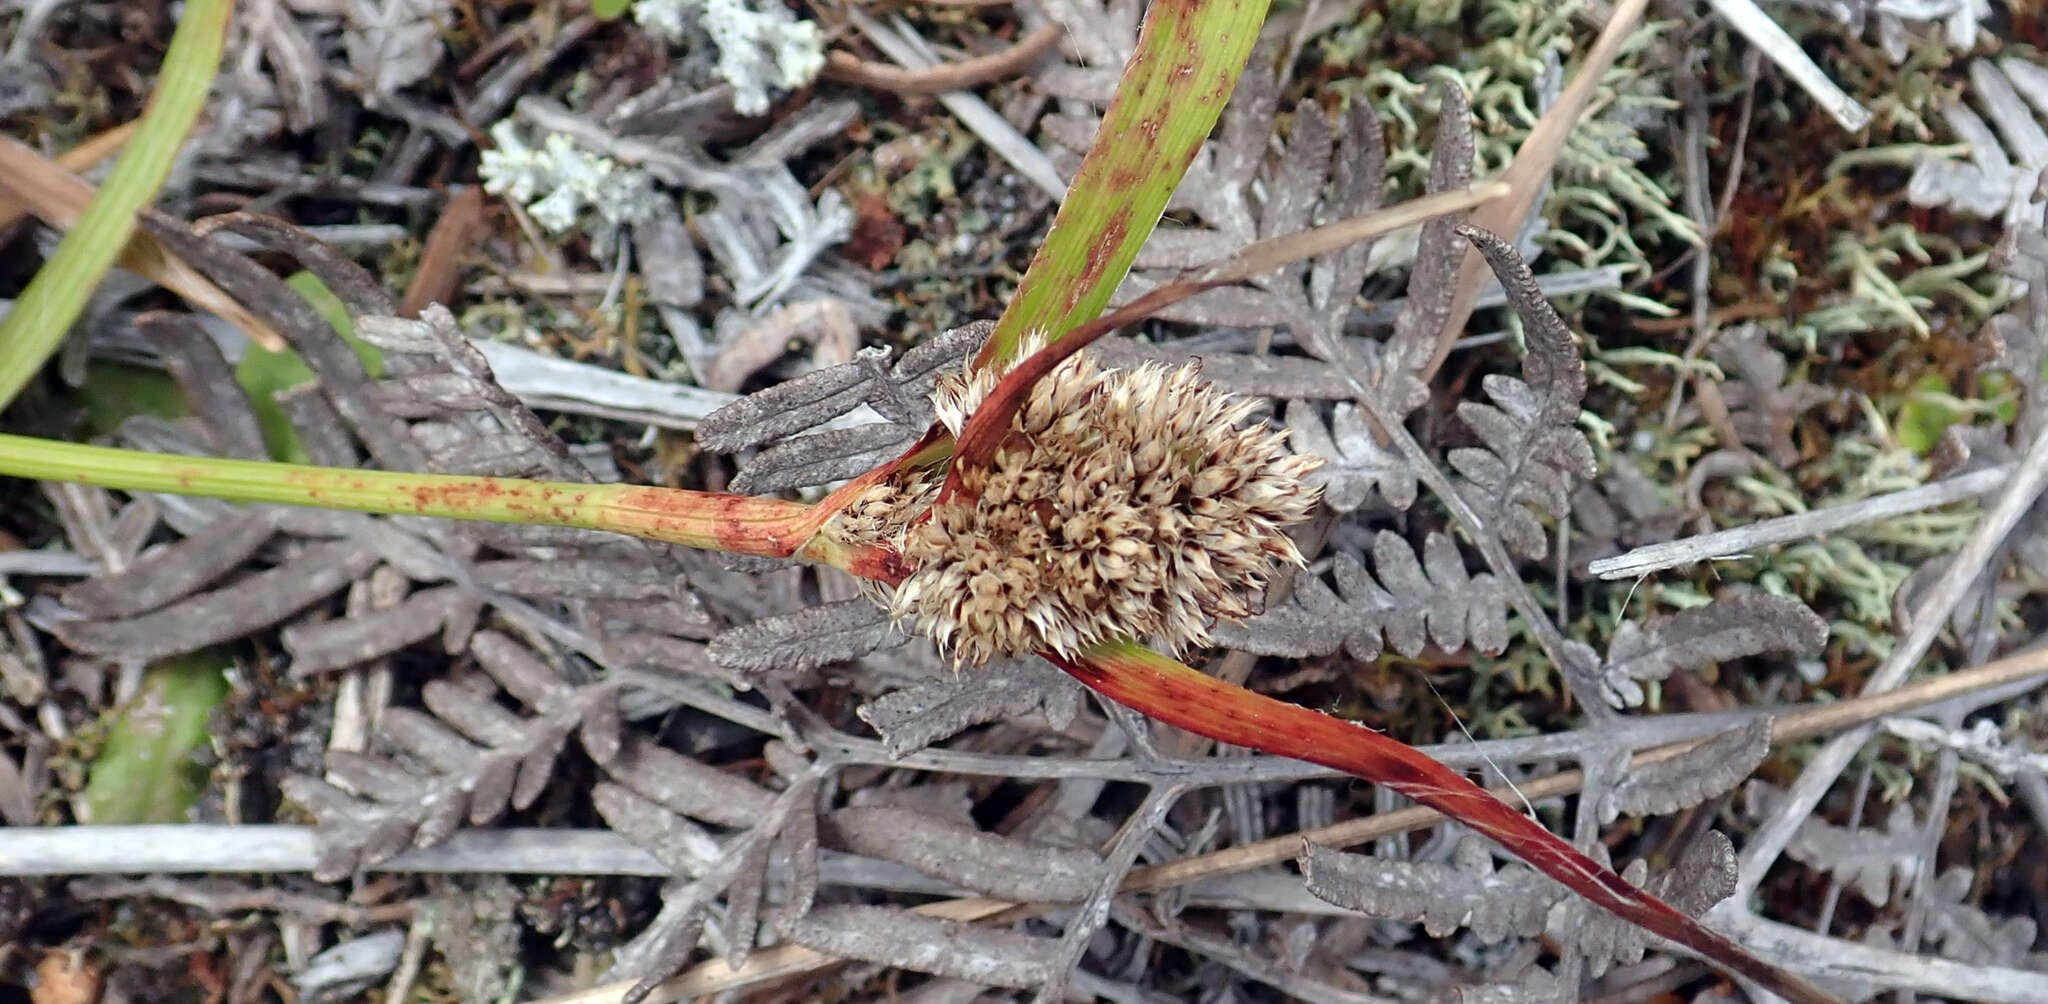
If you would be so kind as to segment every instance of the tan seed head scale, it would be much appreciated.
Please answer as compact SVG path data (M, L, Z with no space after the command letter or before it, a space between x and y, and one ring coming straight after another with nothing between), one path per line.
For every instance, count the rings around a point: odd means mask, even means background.
M890 609L951 650L957 662L974 664L1045 649L1071 656L1098 642L1125 636L1151 640L1176 653L1208 642L1214 621L1250 617L1274 561L1303 561L1285 530L1310 514L1318 491L1304 481L1323 461L1287 451L1284 434L1262 424L1240 429L1257 404L1228 396L1200 378L1198 365L1104 369L1082 352L1040 379L1012 419L1011 434L987 468L958 471L960 492L902 531L900 547L915 570L896 591ZM942 422L956 434L997 378L979 373L942 382L933 396Z

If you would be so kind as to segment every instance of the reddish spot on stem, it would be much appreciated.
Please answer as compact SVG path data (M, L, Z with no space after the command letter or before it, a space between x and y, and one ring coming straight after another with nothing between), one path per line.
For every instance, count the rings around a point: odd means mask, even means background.
M514 502L526 493L506 488L489 479L464 479L450 482L426 481L412 485L407 490L415 512L461 513L466 510L474 511L501 500L507 503ZM358 484L351 487L359 491L365 490L366 485Z
M1170 3L1155 4L1147 16L1149 20L1163 16L1171 17L1167 23L1171 25L1173 39L1180 51L1192 53L1198 46L1205 19L1197 9L1198 4L1187 0L1176 0ZM1163 11L1158 8L1163 7L1168 8Z
M848 573L893 587L899 585L914 571L914 567L892 548L872 547L853 557L842 569Z
M1102 280L1117 249L1121 246L1130 229L1130 211L1127 205L1119 205L1110 218L1104 221L1097 238L1089 248L1084 268L1076 282L1076 291L1090 289Z

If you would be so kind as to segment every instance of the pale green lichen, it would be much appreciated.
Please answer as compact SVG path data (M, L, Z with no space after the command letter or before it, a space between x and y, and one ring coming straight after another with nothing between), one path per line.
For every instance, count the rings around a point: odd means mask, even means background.
M806 86L824 66L823 34L815 22L798 20L778 2L752 4L742 0L640 0L632 6L635 20L652 34L672 42L684 42L689 36L688 27L694 24L710 37L718 50L717 72L733 87L733 109L744 115L760 115L768 110L772 91L788 92Z
M663 201L647 173L582 149L568 135L548 134L538 147L530 145L509 120L502 120L490 129L496 147L482 152L479 168L485 190L520 202L538 224L557 234L574 228L591 213L608 229L643 221L660 209Z

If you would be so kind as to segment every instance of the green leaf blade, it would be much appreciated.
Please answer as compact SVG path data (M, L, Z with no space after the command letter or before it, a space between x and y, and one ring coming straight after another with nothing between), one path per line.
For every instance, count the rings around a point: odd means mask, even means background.
M1137 47L1125 69L1115 97L1043 243L983 353L981 363L1010 360L1024 334L1039 329L1059 335L1099 315L1156 226L1172 194L1217 121L1249 59L1268 8L1267 0L1162 0L1148 9Z
M78 317L94 288L128 243L139 210L149 204L163 184L178 151L202 110L221 60L232 0L190 0L174 33L147 111L99 192L0 323L0 409L9 404L47 360Z
M104 745L93 764L82 798L80 822L101 825L129 825L182 822L206 783L206 771L194 757L210 743L209 719L213 710L231 691L225 672L231 661L219 650L207 650L156 664L145 675L139 692L114 716Z

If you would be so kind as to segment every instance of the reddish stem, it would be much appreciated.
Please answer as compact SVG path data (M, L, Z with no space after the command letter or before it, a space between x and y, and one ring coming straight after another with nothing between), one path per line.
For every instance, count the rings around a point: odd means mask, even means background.
M1121 647L1084 661L1041 654L1097 693L1150 717L1218 741L1324 765L1385 786L1475 828L1539 870L1604 909L1652 933L1671 940L1799 1004L1839 1004L1839 1000L1800 977L1771 966L1732 941L1631 884L1458 773L1405 744L1355 724L1245 690L1138 647Z

